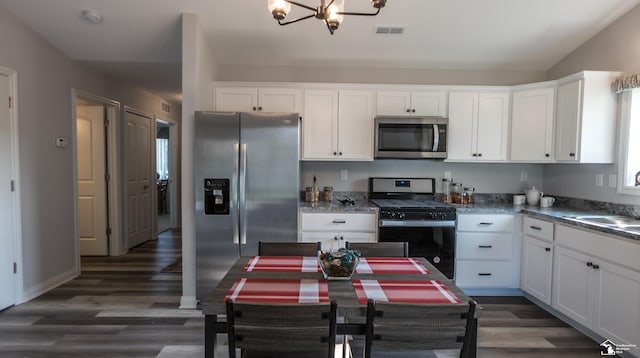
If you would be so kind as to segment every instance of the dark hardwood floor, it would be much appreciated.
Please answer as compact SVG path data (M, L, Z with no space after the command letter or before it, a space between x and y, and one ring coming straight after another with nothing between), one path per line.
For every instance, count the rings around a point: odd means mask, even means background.
M171 358L203 357L202 341L204 321L199 311L178 309L181 293L181 273L161 271L181 255L181 240L179 231L168 231L161 234L158 240L149 241L133 249L126 255L118 257L87 257L82 259L82 272L81 276L31 301L0 312L0 358L57 357L73 358L78 357L148 357ZM479 323L478 358L560 356L567 358L600 356L599 344L570 327L522 297L475 297L483 309ZM449 357L452 352L435 352L434 357ZM225 352L225 347L221 347L219 352Z

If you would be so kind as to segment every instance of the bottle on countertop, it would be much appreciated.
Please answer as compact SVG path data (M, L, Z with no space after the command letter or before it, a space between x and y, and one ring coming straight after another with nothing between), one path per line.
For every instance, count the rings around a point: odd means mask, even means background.
M333 187L331 186L326 186L322 189L324 189L324 200L328 202L332 202L333 200Z
M318 202L319 200L319 189L317 185L317 178L314 174L313 181L312 189L313 191L313 200L314 202Z

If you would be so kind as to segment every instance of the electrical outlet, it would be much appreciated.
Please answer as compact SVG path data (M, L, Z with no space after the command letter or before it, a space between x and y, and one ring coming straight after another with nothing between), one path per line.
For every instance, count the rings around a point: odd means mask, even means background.
M348 170L344 169L343 168L340 172L340 176L341 180L346 181L344 180L348 180Z
M450 179L452 178L452 174L451 171L444 171L444 179Z
M615 174L609 174L608 183L609 188L616 188L617 186L617 175Z
M595 185L598 187L603 187L603 174L601 173L597 173L595 177Z
M522 170L524 171L521 171L521 179L520 177L521 182L526 182L528 179L528 172L526 170Z

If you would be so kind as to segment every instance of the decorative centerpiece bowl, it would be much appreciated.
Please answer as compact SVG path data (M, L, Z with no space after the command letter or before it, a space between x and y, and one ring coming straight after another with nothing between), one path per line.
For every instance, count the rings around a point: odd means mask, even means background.
M356 250L350 250L343 248L338 248L340 249L327 251L324 250L318 251L318 260L324 277L329 280L350 280L353 273L354 272L359 261L360 252Z

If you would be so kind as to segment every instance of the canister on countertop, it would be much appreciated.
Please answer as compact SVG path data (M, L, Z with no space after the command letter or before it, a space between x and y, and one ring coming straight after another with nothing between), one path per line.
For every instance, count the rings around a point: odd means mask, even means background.
M328 202L332 202L333 200L333 187L331 186L326 186L323 188L324 194L324 200Z
M305 192L305 201L308 202L313 202L314 200L314 191L313 187L306 187Z
M463 203L462 202L462 194L463 192L462 187L462 183L453 183L452 186L453 187L451 195L452 197L452 203L459 204Z
M443 202L446 203L452 203L451 190L452 179L450 178L444 178L442 181L443 189L442 187L443 197Z
M468 187L464 189L465 197L465 204L474 204L475 202L474 194L475 190L476 189L472 187Z

